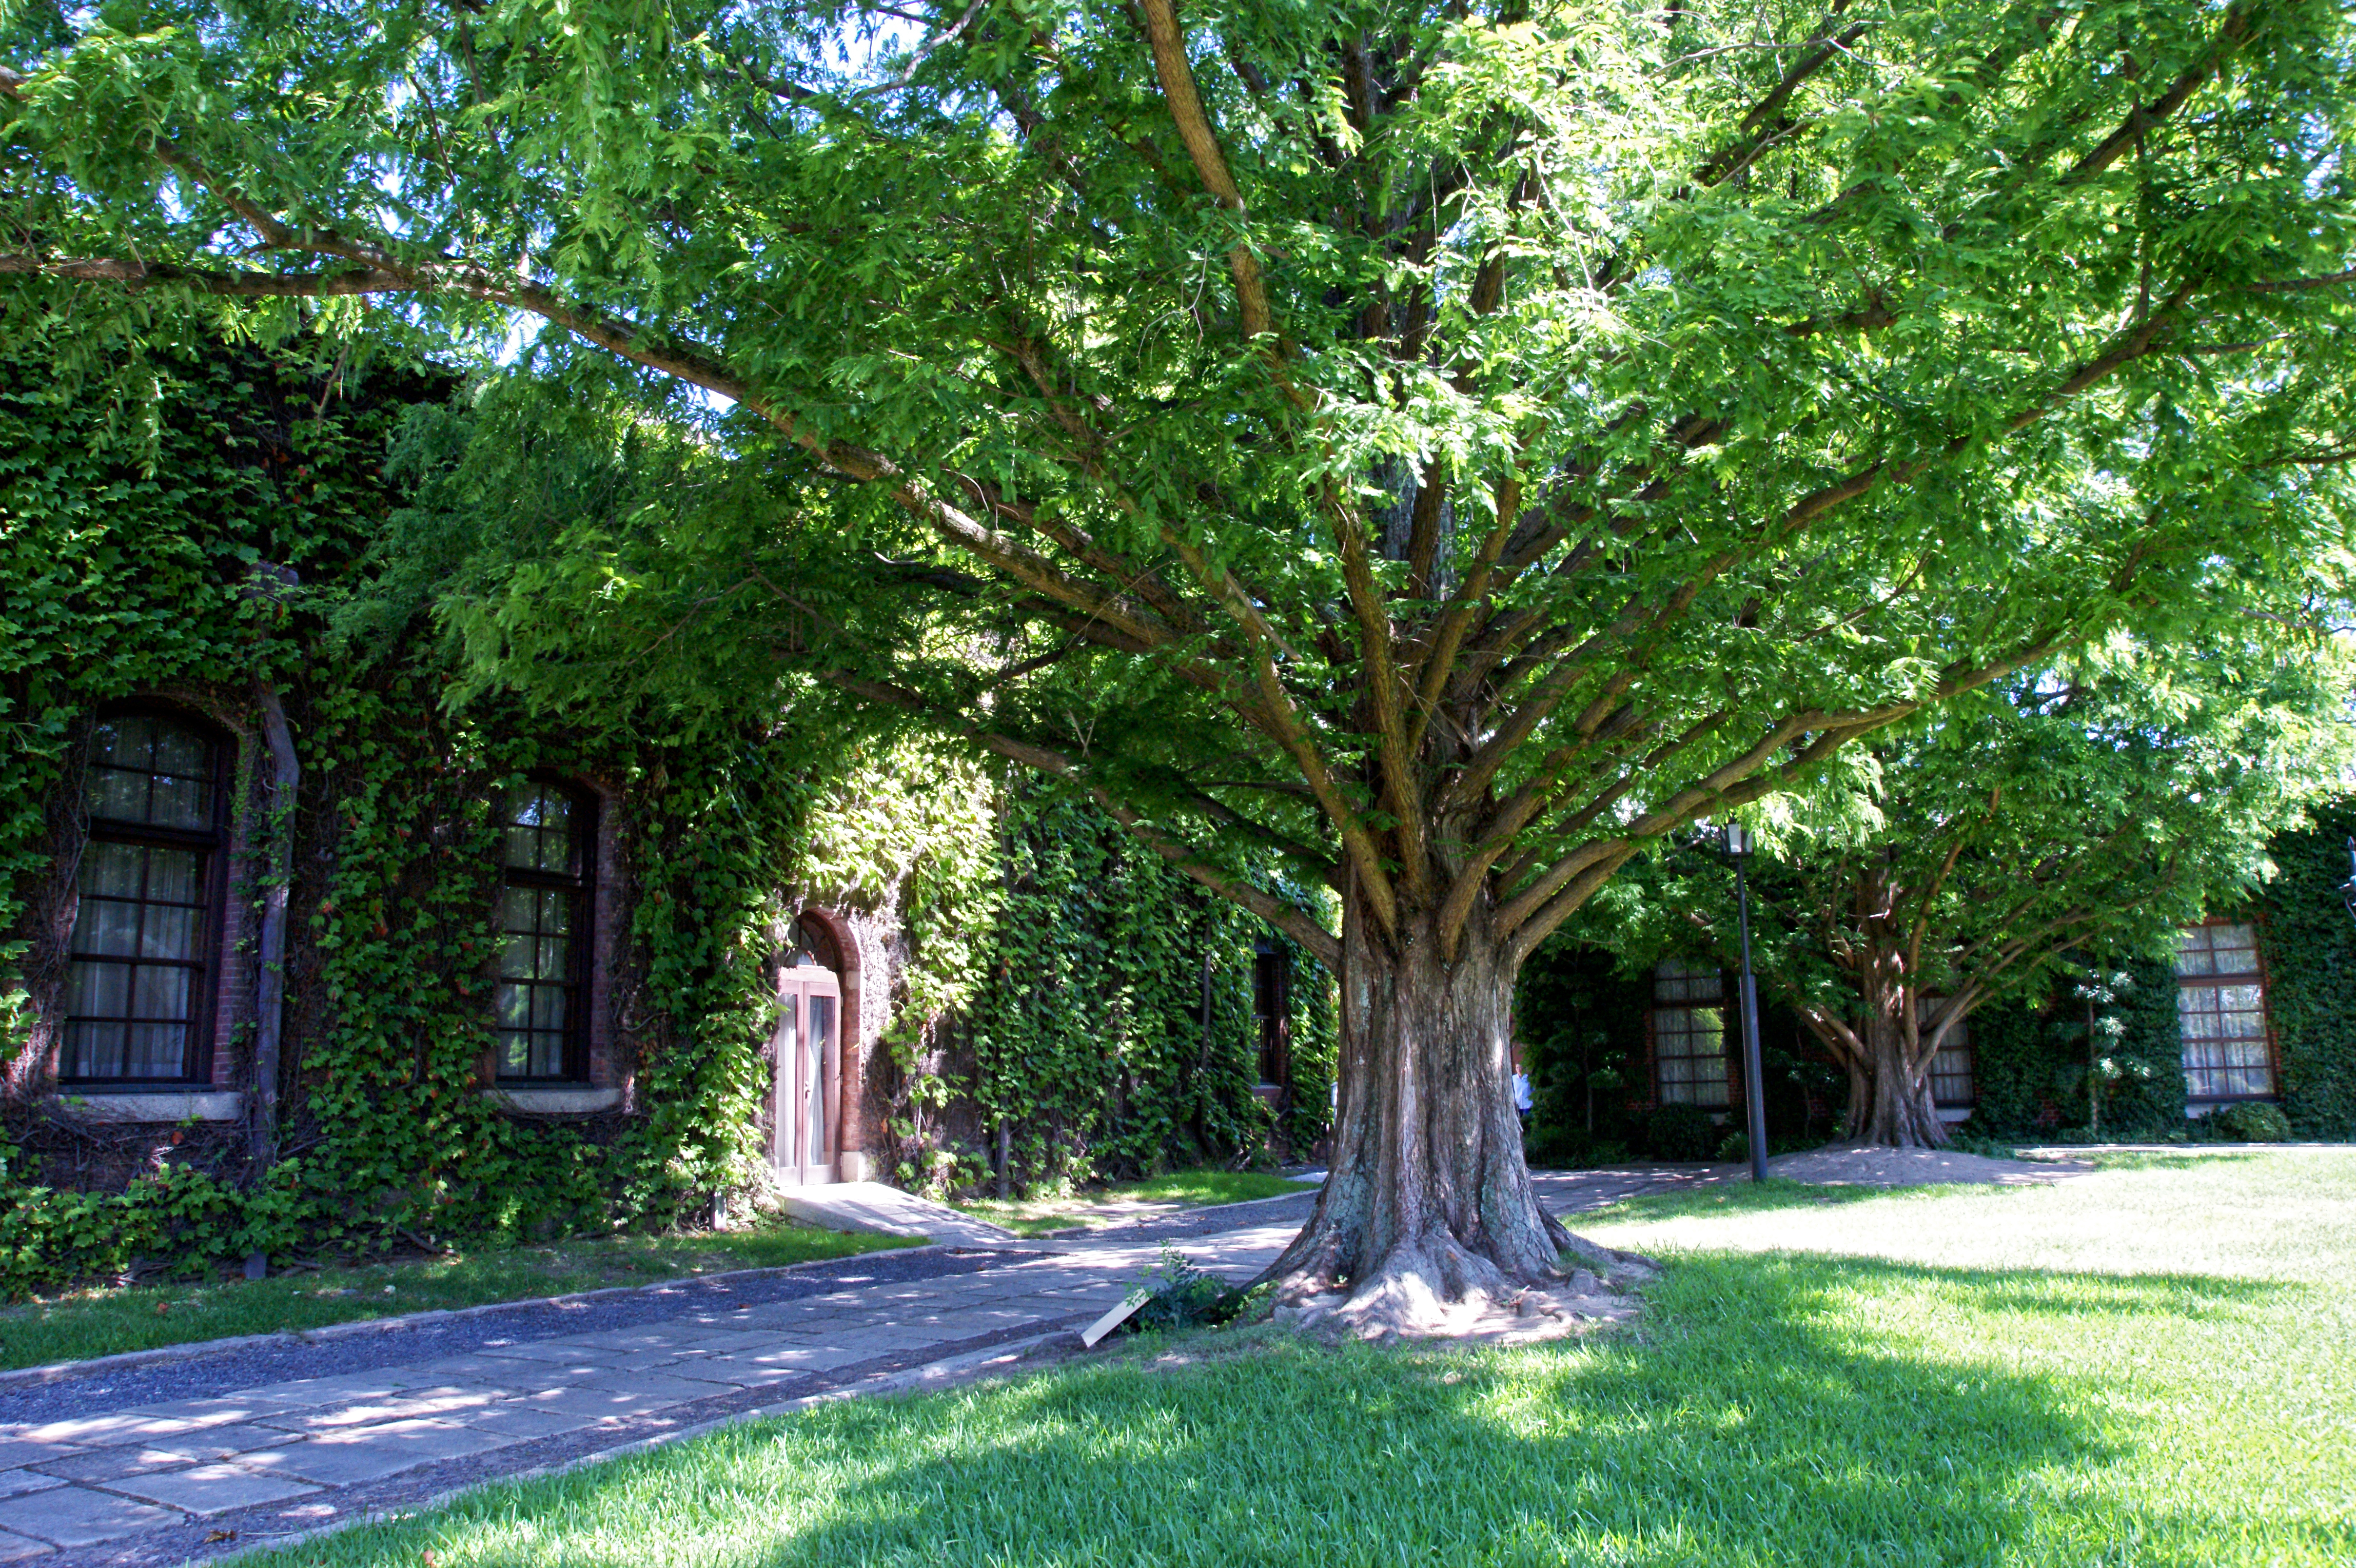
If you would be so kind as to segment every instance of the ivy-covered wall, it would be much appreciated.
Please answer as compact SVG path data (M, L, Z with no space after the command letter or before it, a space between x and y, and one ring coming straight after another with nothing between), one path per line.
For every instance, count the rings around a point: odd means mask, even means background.
M1249 990L1256 923L1206 902L1090 811L1029 793L935 746L849 737L818 746L783 714L720 733L643 710L587 734L547 725L493 692L455 705L452 663L422 618L397 636L342 637L376 567L368 548L402 497L383 459L409 408L449 402L448 377L308 362L295 350L152 357L155 397L136 409L79 395L32 343L0 366L0 1294L134 1270L210 1268L251 1254L351 1253L708 1218L713 1197L759 1185L765 1167L774 954L796 910L823 908L856 972L856 1106L881 1175L941 1188L997 1182L996 1126L1008 1124L1007 1179L1019 1189L1265 1153L1272 1111L1254 1090ZM252 1088L254 932L272 848L292 854L280 1124L270 1161L256 1161L247 1121L167 1125L102 1121L52 1090L86 737L102 703L161 697L211 719L235 739L231 1004L216 1086ZM527 770L548 770L594 788L606 817L605 1076L617 1102L584 1114L533 1115L486 1092L499 836L487 804ZM1299 964L1285 1134L1303 1150L1322 1133L1333 1058L1331 983ZM265 689L284 703L301 768L292 813L271 812L259 708ZM1212 1028L1202 1029L1201 974L1213 973Z
M2279 875L2266 889L2258 930L2261 957L2268 977L2269 1009L2281 1068L2284 1109L2294 1129L2306 1137L2356 1139L2356 920L2342 902L2340 887L2351 878L2348 842L2356 835L2356 800L2342 800L2315 813L2314 828L2281 836L2271 848Z
M2099 1136L2106 1140L2165 1137L2186 1128L2186 1101L2175 974L2169 963L2131 956L2114 967L2088 966L2041 1004L2010 1002L1982 1008L1970 1018L1976 1101L1971 1118L1957 1130L1963 1136L1997 1141ZM2100 1096L2099 1121L2092 1097Z

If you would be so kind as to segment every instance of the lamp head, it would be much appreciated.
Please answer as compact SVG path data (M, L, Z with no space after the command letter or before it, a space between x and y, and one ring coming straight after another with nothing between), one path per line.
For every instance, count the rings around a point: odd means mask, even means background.
M1725 848L1730 856L1740 857L1749 854L1752 849L1751 836L1742 823L1730 821L1723 825L1721 832Z

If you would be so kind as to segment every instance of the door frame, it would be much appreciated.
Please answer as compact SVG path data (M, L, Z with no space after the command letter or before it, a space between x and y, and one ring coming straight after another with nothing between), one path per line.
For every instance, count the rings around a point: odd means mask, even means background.
M823 964L803 964L780 969L777 983L778 1022L773 1038L772 1124L770 1163L777 1180L787 1185L819 1185L839 1180L841 1135L842 1039L844 1018L841 978ZM817 1069L818 1083L809 1083L809 1054L805 1042L811 1001L831 1001L832 1023ZM814 1090L819 1095L825 1131L825 1145L816 1150L809 1148L808 1095Z

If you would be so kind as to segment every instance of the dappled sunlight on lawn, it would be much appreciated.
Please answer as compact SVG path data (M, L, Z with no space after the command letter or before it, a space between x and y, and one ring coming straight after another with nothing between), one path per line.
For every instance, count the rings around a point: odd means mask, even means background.
M2356 1278L2356 1148L2283 1150L2260 1156L2158 1157L2115 1165L2044 1187L1948 1187L1880 1193L1774 1183L1755 1196L1746 1185L1671 1199L1632 1203L1574 1220L1580 1233L1612 1246L1644 1251L1700 1250L1787 1251L1971 1267L2326 1281Z

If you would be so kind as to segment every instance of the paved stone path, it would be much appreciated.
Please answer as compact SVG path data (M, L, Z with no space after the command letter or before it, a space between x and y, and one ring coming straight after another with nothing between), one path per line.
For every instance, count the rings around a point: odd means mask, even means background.
M1194 1263L1239 1281L1265 1267L1294 1235L1314 1195L1186 1216L1194 1225L1135 1226L1007 1252L977 1272L876 1283L761 1305L693 1305L672 1317L594 1332L489 1339L473 1351L356 1373L270 1382L209 1397L80 1412L55 1420L0 1423L0 1563L37 1561L45 1568L167 1563L266 1544L350 1519L421 1503L477 1482L548 1469L731 1417L953 1375L1049 1335L1081 1327L1127 1294L1174 1231ZM1656 1169L1539 1176L1542 1197L1559 1214L1695 1177Z

